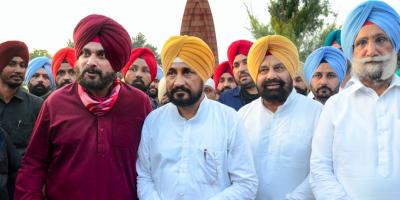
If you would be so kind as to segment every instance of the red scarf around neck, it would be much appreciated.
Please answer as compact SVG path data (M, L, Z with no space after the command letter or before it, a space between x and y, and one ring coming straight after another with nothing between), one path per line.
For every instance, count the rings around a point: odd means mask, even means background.
M80 85L78 83L78 93L81 100L85 107L92 113L97 116L102 116L112 109L118 98L121 87L119 79L116 79L112 87L111 95L107 97L102 98L94 97L88 94L86 90Z

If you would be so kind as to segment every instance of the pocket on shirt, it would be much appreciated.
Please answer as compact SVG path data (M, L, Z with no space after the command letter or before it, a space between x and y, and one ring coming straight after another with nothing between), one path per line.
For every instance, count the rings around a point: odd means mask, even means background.
M112 130L111 145L117 147L121 147L125 148L130 147L135 147L135 143L137 148L140 138L140 134L141 130L139 126L140 121L139 119L135 119L133 120L122 120L114 121L114 122L112 126Z
M198 164L194 167L199 169L197 175L196 173L197 178L200 183L209 184L213 184L217 183L219 177L221 172L223 159L223 153L220 151L209 149L204 149L202 148L197 150L196 156Z
M10 134L10 138L17 148L26 148L29 142L30 136L31 138L32 131L34 124L32 123L25 122L21 122L12 130Z

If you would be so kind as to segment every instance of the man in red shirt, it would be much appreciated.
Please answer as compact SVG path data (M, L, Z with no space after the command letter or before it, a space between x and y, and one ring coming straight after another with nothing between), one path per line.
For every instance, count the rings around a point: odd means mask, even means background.
M107 200L112 199L117 200L136 199L136 170L135 165L141 129L145 118L151 110L149 99L146 95L138 90L119 81L116 75L128 60L131 50L131 40L126 30L119 24L112 19L101 15L89 15L80 21L76 27L73 35L76 53L77 81L58 90L49 96L43 106L35 125L30 142L17 178L15 199L20 200L46 199L59 200L76 200L85 199Z

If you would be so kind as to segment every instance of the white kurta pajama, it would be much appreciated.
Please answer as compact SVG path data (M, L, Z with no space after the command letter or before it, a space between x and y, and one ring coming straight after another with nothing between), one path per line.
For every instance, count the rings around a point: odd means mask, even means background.
M311 143L314 130L317 124L320 113L322 109L322 104L295 92L294 88L291 93L283 105L280 106L274 114L263 105L261 97L240 109L238 113L242 116L251 143L256 169L259 180L259 186L256 200L262 200L304 199L313 199L313 197L308 179L309 169L309 160L311 152Z
M159 108L151 113L145 121L143 128L140 146L138 151L139 155L137 163L138 183L138 194L140 199L164 199L168 200L175 199L200 200L205 199L232 199L242 200L255 198L257 187L257 179L254 167L249 144L245 134L245 130L236 111L218 102L204 98L195 116L191 119L187 120L181 117L175 105L170 103Z
M310 179L312 188L317 199L388 200L400 200L400 77L394 76L390 85L380 97L375 91L363 85L357 78L353 77L348 88L329 99L326 103L316 130L313 143L313 150L311 160L311 174Z

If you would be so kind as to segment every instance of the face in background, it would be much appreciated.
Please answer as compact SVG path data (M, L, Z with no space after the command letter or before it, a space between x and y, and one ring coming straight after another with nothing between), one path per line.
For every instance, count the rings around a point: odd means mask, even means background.
M251 78L251 77L248 71L247 64L247 56L246 56L242 54L238 54L235 58L233 64L233 72L235 79L239 86L245 89L247 89L255 87L255 84Z
M207 98L213 100L217 100L217 94L214 88L209 86L210 85L204 85L204 93L206 94Z
M269 55L264 58L259 69L256 83L258 91L260 95L265 101L277 103L282 104L286 101L287 98L290 94L293 88L293 81L289 73L283 63L274 56L273 55Z
M150 70L147 64L144 59L140 58L137 58L133 63L127 72L125 78L125 82L139 89L144 92L147 92L151 82L151 77Z
M58 88L71 83L75 81L76 79L76 73L72 66L68 63L66 62L62 62L57 72L56 77L56 84Z
M294 78L293 83L293 85L297 93L301 94L306 96L308 94L308 90L307 86L305 82L300 75L298 75Z
M333 95L339 92L339 79L336 73L332 67L328 63L324 62L318 66L313 75L310 84L312 93L313 92L315 99L319 101L323 104Z
M166 75L166 84L167 94L170 102L174 104L179 107L188 107L193 105L200 100L201 96L202 96L204 83L194 70L184 62L178 62L172 64Z
M49 76L44 68L43 67L39 69L32 75L32 76L28 84L28 86L29 92L39 97L48 93L51 89L51 83L49 77Z
M158 96L158 89L159 81L156 77L150 84L149 88L147 92L148 95L153 98L157 98Z
M231 74L226 72L227 73L224 73L220 76L219 81L217 86L217 90L219 94L222 94L223 91L235 88L237 87L236 83L234 79Z
M2 82L10 88L14 89L22 85L26 71L27 65L23 60L22 58L17 56L18 57L13 57L0 73L1 73L0 77Z
M110 63L106 58L104 49L100 43L94 42L90 42L84 46L82 52L77 61L78 83L83 87L89 90L95 91L99 91L104 89L108 87L112 84L116 77L116 73L114 72L112 67Z
M362 79L372 81L376 85L380 85L386 80L392 77L394 73L397 66L397 54L393 48L390 40L384 31L374 24L368 25L362 27L357 36L354 42L353 50L352 71L353 73Z

